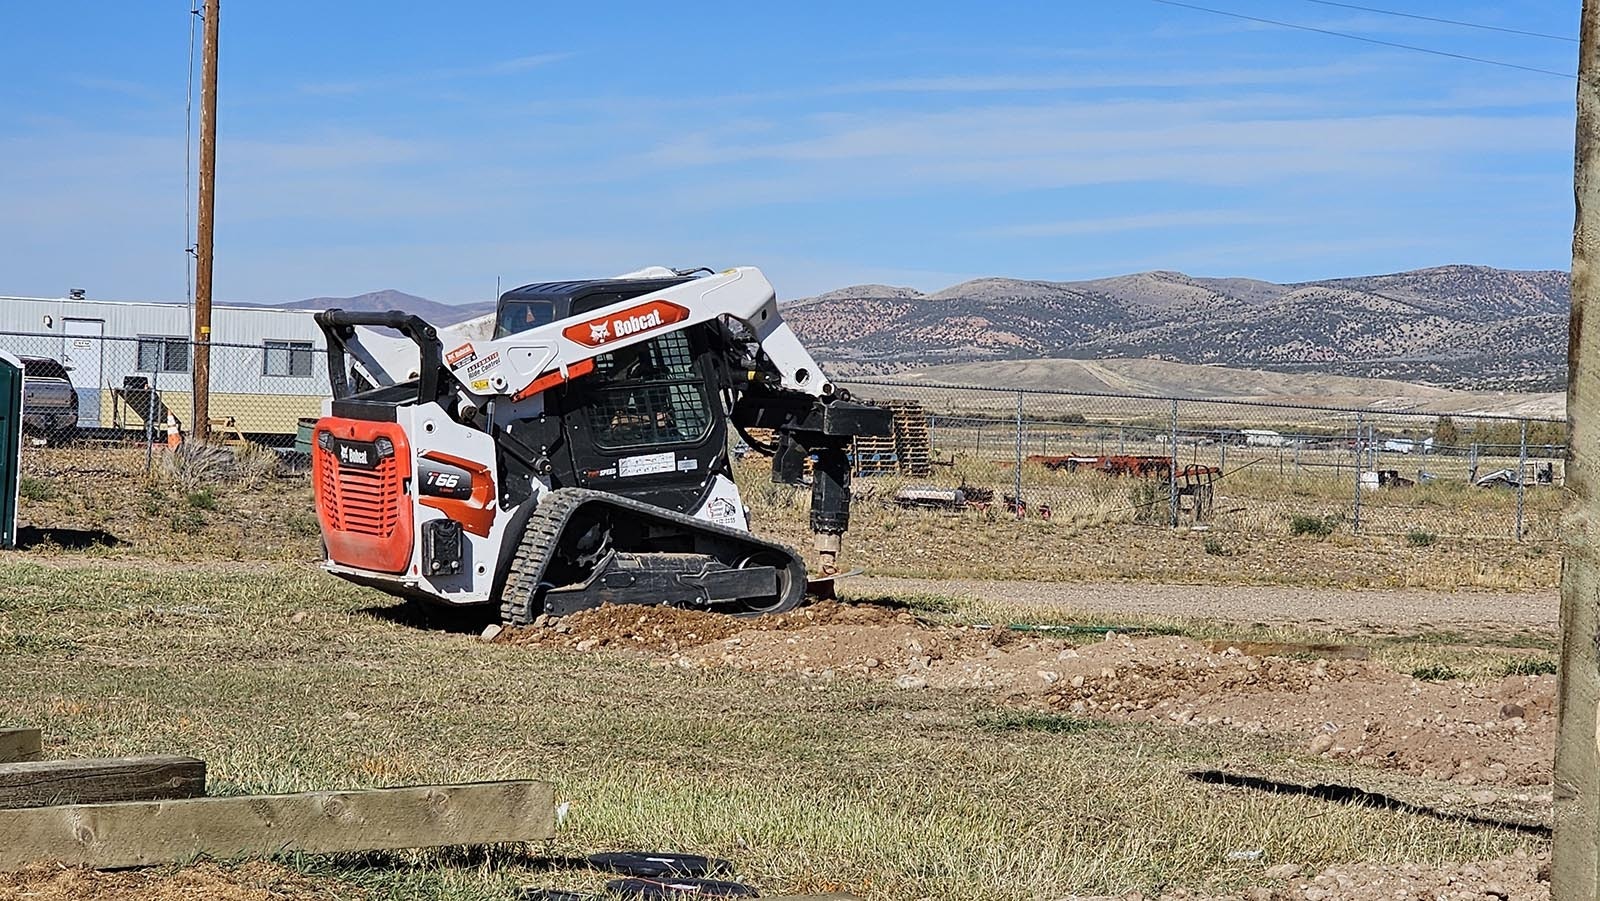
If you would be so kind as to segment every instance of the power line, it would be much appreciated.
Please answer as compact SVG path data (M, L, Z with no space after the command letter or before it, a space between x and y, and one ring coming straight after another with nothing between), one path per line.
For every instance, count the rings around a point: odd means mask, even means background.
M1155 3L1286 28L1310 32L1387 47L1472 62L1575 80L1576 76L1570 73L1496 60L1378 39L1332 30L1274 20L1180 2L1176 0L1150 0Z
M1429 16L1328 0L1305 0L1309 2L1329 6L1450 25L1498 32L1522 36L1578 43L1578 39L1570 36L1545 33L1498 26Z

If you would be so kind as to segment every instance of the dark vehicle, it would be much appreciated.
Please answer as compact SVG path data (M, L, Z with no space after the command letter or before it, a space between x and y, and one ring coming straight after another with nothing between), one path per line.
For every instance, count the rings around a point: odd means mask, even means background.
M70 380L67 367L51 358L23 356L20 359L24 367L23 427L27 434L51 441L61 441L70 438L76 431L79 414L79 398Z

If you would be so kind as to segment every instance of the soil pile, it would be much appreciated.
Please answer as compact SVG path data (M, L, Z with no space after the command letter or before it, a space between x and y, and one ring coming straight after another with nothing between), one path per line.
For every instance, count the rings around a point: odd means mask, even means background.
M1523 786L1549 783L1554 724L1555 676L1512 676L1487 685L1458 681L1432 683L1363 662L1251 656L1231 647L1218 653L1188 639L1162 638L1139 641L1113 640L1082 647L1061 661L1061 680L1044 696L1047 706L1072 713L1194 725L1222 725L1257 734L1289 734L1311 753L1469 786Z
M1553 747L1555 676L1513 676L1490 683L1424 681L1363 660L1324 659L1272 646L1234 646L1179 637L1136 638L1110 633L1078 640L1040 633L930 623L892 607L825 602L779 616L746 619L660 607L607 606L503 633L496 641L587 650L609 649L641 653L667 666L784 672L807 678L853 677L885 680L902 689L964 689L992 693L1008 704L1104 718L1230 728L1274 737L1329 760L1349 761L1455 784L1488 804L1498 792L1508 800L1545 802Z

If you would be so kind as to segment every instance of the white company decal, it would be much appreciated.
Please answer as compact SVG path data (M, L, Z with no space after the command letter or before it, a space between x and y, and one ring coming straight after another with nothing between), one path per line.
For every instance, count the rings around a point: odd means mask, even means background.
M660 453L623 458L618 461L618 477L624 477L673 472L676 464L674 452Z
M339 454L341 462L361 466L371 465L368 451L364 449L354 449L347 445L340 445Z
M448 352L445 357L447 365L453 370L476 360L475 349L471 343L466 343Z
M689 318L689 309L662 299L656 299L626 309L616 313L572 325L563 330L563 335L572 341L590 347L599 347L611 341L660 328L664 326L684 321Z
M484 378L499 367L500 359L499 351L495 351L470 363L466 369L466 379L477 379Z

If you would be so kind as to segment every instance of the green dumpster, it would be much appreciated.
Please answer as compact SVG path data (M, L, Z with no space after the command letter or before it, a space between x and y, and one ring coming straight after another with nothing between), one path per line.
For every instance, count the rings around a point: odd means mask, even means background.
M15 357L0 350L0 548L13 548L16 542L18 494L19 490L22 429L22 406L24 371L22 363Z

